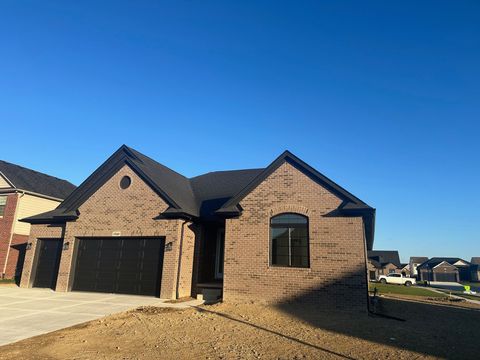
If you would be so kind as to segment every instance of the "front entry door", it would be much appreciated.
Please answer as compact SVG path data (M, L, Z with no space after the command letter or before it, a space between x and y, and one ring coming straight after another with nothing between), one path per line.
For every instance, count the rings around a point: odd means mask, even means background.
M55 289L60 261L63 239L43 239L41 240L37 240L38 252L38 258L35 277L33 284L33 287L48 288Z
M225 229L219 229L217 233L216 251L215 264L215 279L223 279L224 263L224 253L225 233Z

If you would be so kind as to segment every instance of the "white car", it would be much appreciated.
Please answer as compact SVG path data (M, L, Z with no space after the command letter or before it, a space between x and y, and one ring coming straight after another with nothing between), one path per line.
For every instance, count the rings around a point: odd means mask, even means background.
M395 284L404 285L408 287L416 283L416 280L413 278L406 277L401 274L393 273L391 273L391 274L379 276L379 281L383 284Z

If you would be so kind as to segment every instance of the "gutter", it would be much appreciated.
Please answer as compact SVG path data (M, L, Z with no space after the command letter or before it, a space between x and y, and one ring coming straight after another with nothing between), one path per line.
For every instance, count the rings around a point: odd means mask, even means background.
M30 191L16 188L13 189L9 188L5 188L7 189L2 189L1 188L0 193L4 193L13 192L20 193L24 194L31 195L47 199L59 202L61 202L64 200L62 199L51 196Z
M12 242L13 240L13 235L15 226L17 219L18 214L18 210L20 206L20 200L25 194L25 192L20 191L16 191L23 193L19 196L17 196L17 200L14 215L12 222L8 246L3 269L2 274L2 279L5 278L5 274L7 266L9 256Z

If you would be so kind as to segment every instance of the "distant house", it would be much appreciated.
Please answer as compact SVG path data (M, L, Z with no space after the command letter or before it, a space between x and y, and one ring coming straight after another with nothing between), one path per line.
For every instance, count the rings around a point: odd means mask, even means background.
M408 263L402 263L400 268L400 272L402 275L407 277L411 277L410 266L410 264Z
M399 255L398 251L376 250L368 251L368 276L369 280L377 280L380 275L386 275L390 273L400 273L402 268L400 261Z
M454 282L465 281L470 281L471 277L470 272L471 264L463 259L458 258L434 257L426 261L417 267L419 275L419 280L424 281Z
M27 241L30 234L31 225L27 223L18 221L21 219L55 209L76 187L70 182L10 163L0 160L0 270L2 278L15 278L19 280L22 271Z
M409 266L410 275L413 277L418 278L418 274L417 267L423 263L427 261L428 261L428 257L410 257Z
M471 281L479 282L480 280L480 257L472 257L471 260Z

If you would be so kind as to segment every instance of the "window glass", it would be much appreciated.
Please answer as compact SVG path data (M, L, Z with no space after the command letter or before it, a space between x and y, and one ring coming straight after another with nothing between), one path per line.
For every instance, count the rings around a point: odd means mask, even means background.
M3 216L5 211L7 197L5 196L0 196L0 216Z
M308 232L308 219L302 215L294 214L282 214L271 218L271 264L277 266L300 267L309 267L309 255Z

